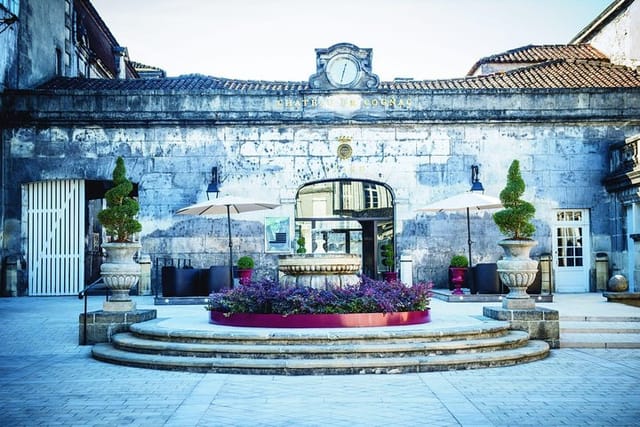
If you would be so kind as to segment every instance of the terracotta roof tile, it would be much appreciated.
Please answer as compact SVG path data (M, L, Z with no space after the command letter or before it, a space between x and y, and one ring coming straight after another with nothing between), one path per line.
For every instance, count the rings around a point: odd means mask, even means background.
M558 59L572 59L595 60L609 62L609 58L589 44L576 44L572 45L529 45L486 57L476 62L467 74L467 76L471 76L484 64L498 63L501 64L530 64L543 62Z
M406 91L469 90L534 88L536 89L559 88L640 88L640 71L628 67L611 64L608 60L574 59L554 59L504 72L455 79L437 80L418 80L381 82L379 88L383 90ZM139 91L198 91L258 93L296 93L310 89L307 82L263 81L237 80L198 75L190 75L170 78L116 80L106 79L91 79L58 77L40 86L37 90Z

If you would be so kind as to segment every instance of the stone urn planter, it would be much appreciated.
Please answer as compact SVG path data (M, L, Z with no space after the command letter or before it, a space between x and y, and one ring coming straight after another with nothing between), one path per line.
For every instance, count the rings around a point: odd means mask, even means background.
M108 300L104 302L103 307L104 311L119 312L135 310L136 306L129 295L130 289L138 283L141 269L139 264L133 260L133 256L141 247L140 243L120 242L109 242L102 245L107 253L107 261L101 265L101 274L106 287L110 290L111 294Z
M503 301L503 308L510 309L531 309L535 308L535 301L530 298L526 291L529 286L534 282L538 269L538 261L531 259L529 255L532 248L537 245L537 241L528 239L524 240L506 239L497 243L503 248L505 255L503 259L497 261L498 271L500 278L505 285L509 287L509 293Z

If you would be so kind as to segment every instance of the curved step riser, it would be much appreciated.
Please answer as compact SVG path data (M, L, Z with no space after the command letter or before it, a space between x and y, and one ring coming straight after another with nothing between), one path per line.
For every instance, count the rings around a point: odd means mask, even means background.
M521 349L498 351L493 354L484 354L482 358L472 354L461 358L456 355L383 359L342 359L320 360L275 360L186 358L173 356L161 356L122 352L104 344L94 346L93 357L99 360L129 366L157 369L197 372L248 374L283 375L367 374L374 374L412 373L508 366L535 361L547 357L550 349L545 342L530 341L526 349Z
M171 322L160 320L131 325L131 332L113 335L111 344L96 344L92 349L93 358L111 363L156 369L206 372L284 375L302 375L423 372L505 366L528 362L546 357L549 352L549 345L541 341L529 341L527 332L509 330L507 322L483 322L479 324L466 323L459 326L437 329L431 325L391 328L340 328L328 330L314 329L300 330L282 329L207 327L197 324L194 329L172 328Z
M114 347L121 350L149 354L158 354L174 356L197 357L247 358L266 359L290 358L301 359L364 358L404 357L430 355L488 352L504 349L516 348L527 344L528 338L526 334L515 332L507 336L490 339L478 339L463 341L392 343L381 344L366 342L362 342L357 345L347 345L331 343L325 343L321 345L272 345L256 344L250 341L242 345L228 345L173 343L141 339L125 334L120 334L114 337L113 342Z

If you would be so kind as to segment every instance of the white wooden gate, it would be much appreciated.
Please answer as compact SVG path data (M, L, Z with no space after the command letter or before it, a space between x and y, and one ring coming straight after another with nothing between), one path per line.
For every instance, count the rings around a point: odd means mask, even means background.
M33 296L77 294L84 286L84 245L85 219L85 188L83 180L61 180L30 183L26 185L27 239L27 255L29 295Z

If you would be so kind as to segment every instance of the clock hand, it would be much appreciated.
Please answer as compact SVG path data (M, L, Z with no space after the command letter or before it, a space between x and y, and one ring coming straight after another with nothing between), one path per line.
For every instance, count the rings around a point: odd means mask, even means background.
M345 63L343 67L342 73L341 74L340 83L343 83L345 72L346 72L347 64Z

